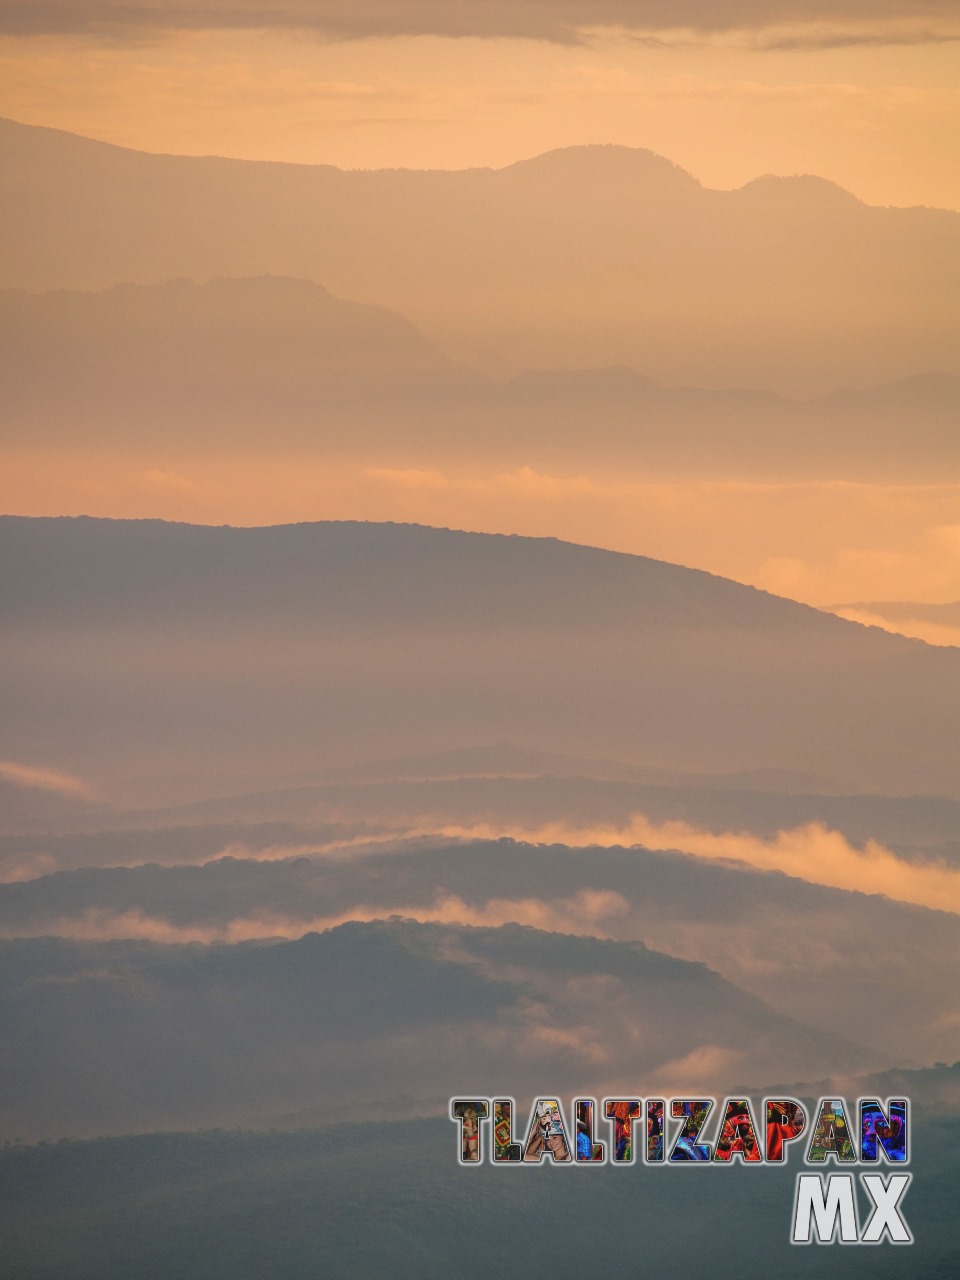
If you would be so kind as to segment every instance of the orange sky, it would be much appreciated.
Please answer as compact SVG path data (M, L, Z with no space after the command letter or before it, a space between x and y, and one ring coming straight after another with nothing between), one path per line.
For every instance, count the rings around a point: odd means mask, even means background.
M190 31L140 21L141 3L36 4L25 10L0 0L0 114L147 150L329 163L348 168L499 166L558 146L600 141L647 147L679 163L708 185L731 188L765 172L816 172L872 203L960 206L960 15L953 0L795 0L731 1L680 0L676 8L702 29L671 30L656 0L637 0L632 9L654 17L642 30L555 31L543 15L628 11L627 0L603 0L596 10L572 0L431 6L416 0L366 0L351 6L296 0L258 10L270 30L231 28L231 6L212 0L194 6ZM681 488L636 477L614 484L600 476L489 475L476 478L370 469L335 475L318 461L302 467L169 456L138 461L33 454L7 455L0 506L27 514L74 512L244 523L335 517L388 518L565 537L697 565L815 603L884 598L940 601L960 596L957 502L954 487L780 486ZM490 14L491 30L454 40L421 14ZM417 34L383 34L383 13L400 14ZM354 37L367 21L367 38L330 38L338 12ZM533 39L501 34L527 18Z
M87 514L124 518L155 517L196 523L254 525L322 519L392 520L479 531L548 536L634 553L700 568L816 605L872 600L946 601L960 598L960 488L955 484L862 484L839 481L762 482L537 471L525 466L511 471L402 469L319 456L165 455L153 460L115 454L8 450L0 483L0 511L22 515ZM935 642L957 643L958 635L916 625L907 630Z
M838 19L798 25L760 26L711 34L672 31L591 33L573 45L538 39L408 36L332 41L317 31L161 30L135 27L77 34L60 31L53 19L34 34L11 34L0 2L0 114L148 150L332 163L345 168L498 166L563 144L609 142L648 147L681 164L708 185L730 188L764 172L814 172L837 181L870 203L960 206L960 168L956 163L960 126L960 15L934 0L898 14L896 5L837 4ZM890 18L851 21L843 12L859 8Z

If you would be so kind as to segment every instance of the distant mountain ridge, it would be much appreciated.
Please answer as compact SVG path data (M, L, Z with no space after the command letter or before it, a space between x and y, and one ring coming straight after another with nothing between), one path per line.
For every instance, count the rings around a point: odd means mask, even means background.
M677 164L649 149L612 144L588 144L562 147L496 169L484 171L508 173L512 176L537 181L568 183L572 186L612 178L641 187L645 195L670 193L705 188L694 176Z
M3 632L12 677L5 695L5 759L45 762L111 788L133 764L142 775L216 763L229 772L249 772L262 760L266 734L274 771L298 772L355 759L426 753L501 739L523 741L532 748L643 761L715 773L769 768L828 774L838 790L955 795L960 774L960 653L865 627L735 582L656 560L543 539L348 521L255 528L203 527L154 521L2 517L0 523Z
M702 961L729 981L804 1021L862 1044L902 1065L957 1055L960 1045L954 1022L960 1003L954 982L955 956L960 943L960 915L908 905L873 893L866 875L860 892L834 889L726 860L710 860L639 846L601 847L495 840L382 838L378 844L310 852L309 834L291 835L289 857L278 846L263 856L208 856L202 865L87 867L0 886L0 938L153 938L176 944L197 940L217 945L232 939L294 939L349 919L364 921L402 916L425 922L528 924L559 934L620 942L640 940L652 950L690 961ZM166 835L168 848L203 856L197 842L202 832L173 829ZM101 840L100 851L119 850L135 857L136 834ZM897 1002L901 1044L891 1044L883 1022L889 1004ZM836 919L844 920L844 933L825 952L820 935ZM886 983L874 984L869 975L884 964L891 975ZM823 1008L822 985L829 985L835 1003ZM73 838L74 851L95 843ZM816 967L819 983L809 983L810 967Z
M545 538L479 533L387 522L325 521L258 527L206 526L156 520L0 516L0 567L5 579L4 605L7 624L95 617L104 621L165 615L191 624L219 613L228 618L240 610L251 622L284 614L291 619L316 617L336 626L387 616L395 623L445 620L457 626L487 618L497 626L660 627L799 628L807 633L878 652L917 651L921 645L876 631L865 631L812 607L713 574L644 557ZM576 609L566 592L576 583Z
M118 284L104 290L0 291L0 428L11 446L177 451L187 469L193 451L251 449L273 453L309 450L319 459L350 456L410 467L500 466L633 468L720 474L799 474L856 479L960 476L954 428L960 409L960 376L930 373L804 401L749 387L720 389L667 385L627 364L525 369L513 377L490 377L450 359L404 316L385 307L343 300L313 281L276 276L218 278L199 285L183 278L150 285Z
M337 299L318 283L283 277L219 278L200 285L181 278L150 286L119 284L98 292L59 290L37 295L11 290L0 291L0 376L9 417L45 408L54 417L101 420L119 412L136 418L165 409L167 436L173 435L178 419L202 419L213 400L232 413L252 400L260 405L264 419L304 403L342 400L358 394L373 400L457 389L464 396L482 386L484 380L439 355L409 321L386 308Z
M47 126L36 126L0 116L0 144L14 160L29 161L34 153L44 149L50 157L59 160L70 156L72 149L86 149L87 158L129 156L201 163L212 161L225 165L254 166L345 174L392 174L442 176L505 173L528 178L582 181L583 174L615 173L628 180L658 181L662 189L679 188L710 190L686 169L651 149L610 143L576 144L559 147L497 167L477 166L449 170L401 167L374 169L345 169L332 164L273 161L252 161L212 155L183 155L175 153L146 151ZM778 175L765 173L747 181L738 190L776 190L795 185L826 195L833 192L862 204L855 195L836 182L811 174Z
M455 1126L440 1116L397 1123L392 1113L365 1116L366 1123L295 1132L162 1134L12 1148L0 1152L0 1175L9 1203L0 1239L10 1270L24 1280L63 1275L65 1258L76 1280L156 1280L189 1273L214 1280L305 1280L318 1275L399 1280L484 1280L503 1273L506 1240L511 1268L524 1275L569 1280L589 1272L621 1280L636 1274L637 1262L624 1239L626 1222L642 1250L645 1273L668 1279L709 1270L715 1257L736 1258L739 1280L817 1280L825 1262L819 1248L786 1248L783 1229L805 1140L796 1144L786 1164L705 1174L603 1165L581 1174L544 1168L508 1173L487 1163L469 1171L455 1165ZM844 1249L844 1280L873 1280L878 1274L930 1280L951 1274L960 1243L957 1216L945 1189L957 1181L957 1116L916 1116L910 1166L914 1176L905 1211L917 1241L908 1249ZM684 1224L682 1246L664 1224ZM525 1124L529 1098L517 1099ZM745 1248L744 1222L748 1217L752 1234ZM811 1108L818 1095L800 1095Z
M142 154L8 121L0 124L1 193L7 198L0 228L10 249L0 285L37 289L265 273L321 280L336 294L400 310L451 356L491 373L545 365L642 364L659 382L756 386L815 393L933 367L960 374L955 338L960 311L960 214L949 210L870 208L823 179L766 177L735 192L710 190L660 156L620 147L568 148L497 170L345 172L332 167Z
M222 1124L273 1127L299 1112L329 1120L367 1113L389 1093L396 1114L437 1113L455 1089L507 1074L512 1091L536 1091L545 1055L550 1054L551 1088L575 1088L592 1075L651 1078L672 1060L691 1051L691 1026L704 1043L723 1049L724 1074L787 1072L866 1069L880 1057L834 1035L826 1045L817 1033L699 965L647 950L642 943L616 943L507 925L493 930L395 920L347 924L291 942L205 947L131 943L79 943L50 938L0 943L0 1023L5 1039L0 1135L57 1136ZM630 1009L631 1022L597 1054L605 1023ZM558 1047L554 1032L570 1036Z

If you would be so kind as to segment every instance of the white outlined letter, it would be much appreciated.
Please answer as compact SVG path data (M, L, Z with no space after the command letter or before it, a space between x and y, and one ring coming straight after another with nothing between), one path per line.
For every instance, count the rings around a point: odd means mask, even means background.
M912 1236L897 1207L910 1182L912 1174L891 1174L886 1184L880 1174L862 1174L862 1182L875 1207L861 1237L862 1243L876 1243L882 1240L885 1231L889 1233L891 1242L899 1244L912 1243Z
M796 1205L790 1243L807 1245L811 1239L811 1224L815 1221L817 1241L822 1244L834 1243L839 1218L839 1239L841 1243L858 1243L858 1233L853 1174L832 1174L824 1180L819 1174L800 1174L796 1186Z

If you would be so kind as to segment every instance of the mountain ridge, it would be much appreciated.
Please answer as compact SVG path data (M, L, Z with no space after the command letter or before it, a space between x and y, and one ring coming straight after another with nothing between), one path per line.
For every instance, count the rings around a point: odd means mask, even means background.
M295 170L312 170L342 174L502 174L510 172L548 172L561 166L563 161L582 162L590 169L598 164L622 168L630 164L647 166L647 172L705 192L734 193L773 193L781 184L809 194L820 193L828 198L839 197L870 208L927 209L948 212L959 212L945 207L925 205L894 206L869 204L840 183L813 173L760 173L735 187L707 187L690 171L651 148L614 143L598 142L559 146L498 165L472 165L451 169L431 167L392 166L347 168L326 162L252 159L211 152L193 153L154 151L113 142L53 126L33 124L0 115L0 131L12 138L19 129L52 143L54 139L67 139L111 152L169 160L222 162L228 164L273 166Z
M346 171L334 167L135 153L9 122L0 131L4 192L11 197L0 230L12 248L0 284L30 288L104 286L118 281L265 273L320 279L336 294L399 309L452 357L491 373L541 365L634 363L640 350L651 375L666 383L731 381L815 394L843 384L915 372L921 363L959 372L954 335L960 283L960 212L868 206L824 179L784 177L731 191L707 189L669 161L638 149L564 149L499 169ZM926 300L919 322L916 298Z
M16 130L51 142L67 139L112 152L156 158L192 161L219 161L244 165L267 165L300 170L315 170L345 174L397 173L416 174L500 174L513 171L546 173L562 165L563 161L582 162L592 168L598 163L621 168L632 164L647 166L649 171L679 183L706 191L726 191L730 188L707 188L689 170L650 148L613 143L597 142L556 147L495 166L473 165L455 169L401 166L367 167L350 169L323 162L280 161L268 159L253 160L214 153L197 154L148 150L112 142L52 126L38 125L0 116L0 129L9 137L16 137ZM842 192L861 203L855 195L831 180L810 174L766 174L758 175L732 190L740 191L755 183L774 182L813 181Z
M532 747L717 772L771 768L831 774L839 789L956 794L958 749L953 716L960 690L960 653L868 627L709 573L638 556L549 539L374 522L336 521L250 528L72 517L0 518L0 576L4 581L4 631L11 662L4 757L73 771L110 795L134 763L142 775L194 768L247 773L263 758L263 734L272 735L273 772L330 766L345 759L426 752L519 737ZM28 731L15 709L28 689L32 708Z
M691 566L680 565L647 556L567 541L556 537L481 532L400 521L337 520L307 521L253 526L200 524L151 518L116 518L85 516L16 516L0 514L0 534L52 532L56 541L59 532L68 530L79 537L104 535L108 539L128 533L187 538L196 534L213 554L226 546L224 539L252 540L260 535L284 541L287 554L307 554L304 538L314 535L344 544L353 534L368 550L385 554L400 564L405 558L392 539L408 539L411 554L425 550L436 534L436 544L456 549L483 548L493 553L507 549L573 556L582 562L613 565L628 573L632 568L660 579L671 575L712 592L731 590L744 600L769 602L816 627L839 634L855 628L876 633L876 639L897 649L925 647L921 641L892 636L879 628L867 627L761 588ZM62 575L51 565L53 580L62 587ZM76 546L65 548L71 560ZM109 543L99 542L101 555Z
M697 961L679 960L635 942L614 942L511 925L494 928L425 924L396 917L374 922L351 921L295 940L206 946L71 943L55 938L0 943L0 1022L16 1051L5 1057L5 1106L0 1104L0 1131L8 1134L102 1133L223 1123L274 1127L281 1114L318 1108L328 1116L366 1110L381 1098L388 1060L398 1080L416 1081L410 1114L441 1106L465 1074L508 1072L516 1090L536 1088L545 1047L552 1049L552 1070L569 1090L586 1073L661 1070L690 1050L690 1018L707 1044L723 1046L726 1078L745 1070L820 1074L833 1062L838 1070L887 1066L890 1057L833 1034L826 1052L815 1031ZM597 1055L606 1020L630 1008L638 1022ZM636 1015L644 998L659 1005L659 1017ZM52 1069L41 1079L30 1064L37 1052ZM558 1049L553 1033L567 1025L575 1034ZM109 1066L97 1071L106 1044L112 1051Z

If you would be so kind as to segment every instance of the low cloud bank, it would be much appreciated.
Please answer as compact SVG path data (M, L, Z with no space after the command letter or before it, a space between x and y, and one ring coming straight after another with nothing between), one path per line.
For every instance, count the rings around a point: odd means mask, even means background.
M714 33L772 31L759 47L790 48L798 38L804 47L831 47L896 38L901 40L936 39L953 26L954 0L876 0L868 5L861 0L709 0L463 0L459 3L438 3L434 0L354 0L348 6L340 0L286 0L238 5L226 0L207 0L186 6L179 0L93 0L1 0L0 31L18 35L89 33L133 36L144 31L250 29L310 31L332 39L421 36L535 39L564 44L581 43L591 31L612 29L623 34L656 34L655 43L684 42Z
M569 898L549 901L535 898L517 899L491 899L481 906L470 906L458 895L439 893L431 904L386 908L362 904L335 915L300 918L266 912L238 918L223 925L179 925L136 909L123 912L95 909L42 924L23 927L8 926L0 930L0 937L56 936L88 941L137 940L171 944L235 943L270 938L296 939L309 932L321 932L347 922L371 922L395 915L422 923L461 924L490 927L516 922L550 932L608 936L602 926L606 920L627 915L630 905L622 895L608 890L582 890Z
M467 827L444 826L441 834L472 838L494 838L505 835L536 843L561 843L569 845L629 846L634 844L656 849L673 849L703 858L736 861L764 871L777 871L810 882L834 888L882 895L908 903L960 914L960 870L940 861L906 862L876 841L868 840L861 848L849 842L841 833L816 822L780 832L771 840L745 832L714 833L680 821L654 823L641 814L634 814L628 824L583 828L562 824L547 824L531 830L504 829L486 825Z

